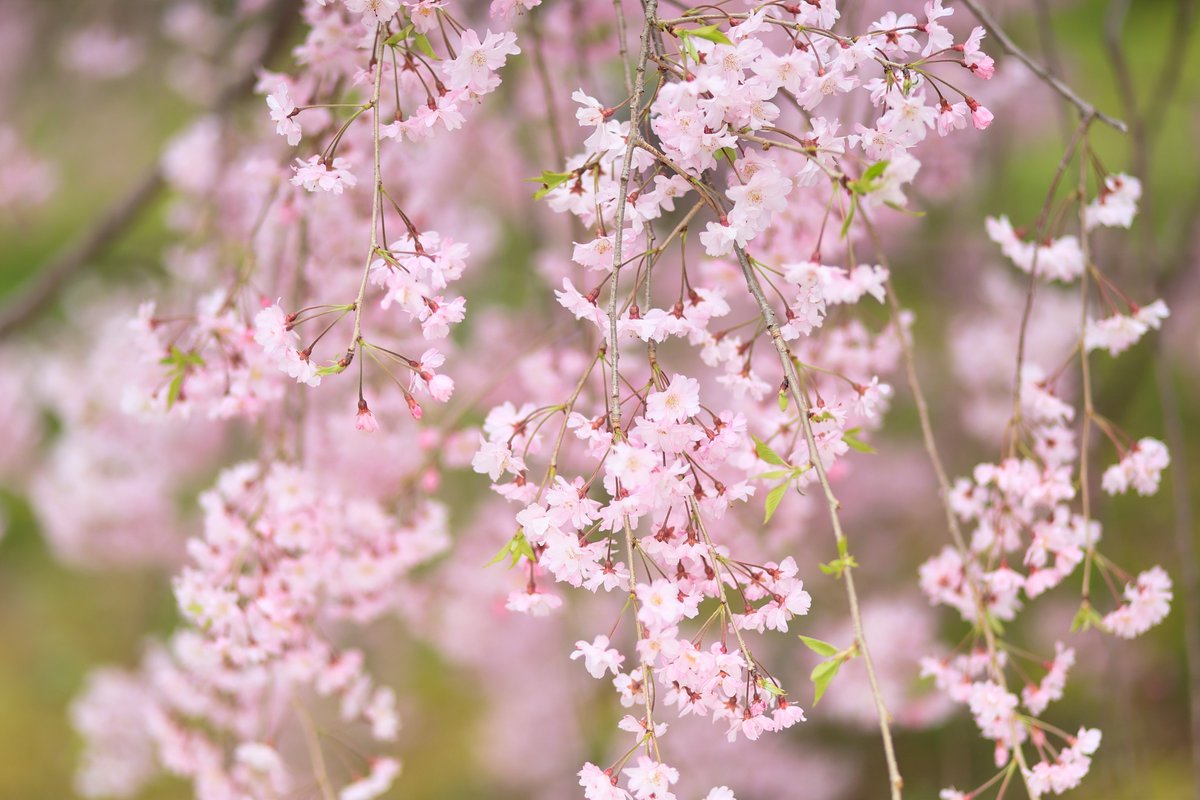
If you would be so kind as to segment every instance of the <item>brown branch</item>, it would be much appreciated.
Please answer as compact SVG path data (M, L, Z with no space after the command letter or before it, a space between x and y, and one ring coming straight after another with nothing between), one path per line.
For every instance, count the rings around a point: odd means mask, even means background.
M15 296L0 310L0 337L7 335L37 316L51 304L61 290L82 267L107 250L158 197L164 187L164 182L157 164L145 173L128 193L111 207L92 228L86 231L51 261L41 267L15 292Z
M1099 111L1090 103L1084 100L1068 86L1048 71L1046 67L1035 61L1017 45L998 23L992 15L975 0L960 0L984 25L1000 43L1007 52L1022 62L1044 82L1075 106L1084 117L1093 117L1123 133L1127 131L1127 125L1122 121Z
M0 310L0 338L8 335L34 319L53 304L62 290L88 264L108 251L157 200L166 187L157 158L125 195L120 198L87 230L80 235L50 261L39 268L14 292L14 296ZM274 18L271 30L263 46L260 57L254 60L254 67L226 87L205 113L222 115L251 92L255 83L258 66L269 61L287 43L293 25L298 16L299 0L277 0L271 14Z

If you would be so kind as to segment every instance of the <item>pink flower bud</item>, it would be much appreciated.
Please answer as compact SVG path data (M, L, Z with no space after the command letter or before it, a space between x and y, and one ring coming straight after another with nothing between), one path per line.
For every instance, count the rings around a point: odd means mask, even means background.
M411 415L414 420L420 420L423 415L423 411L421 407L411 395L406 395L406 399L409 409Z
M357 430L372 433L377 431L379 426L376 418L369 408L365 400L360 400L358 410L356 417L355 426Z

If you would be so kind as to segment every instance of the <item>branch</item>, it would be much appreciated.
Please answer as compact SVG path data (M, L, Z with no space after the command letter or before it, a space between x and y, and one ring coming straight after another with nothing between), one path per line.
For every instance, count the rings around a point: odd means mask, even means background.
M618 283L622 260L623 229L633 154L640 140L641 101L644 93L646 65L651 45L650 32L654 26L658 0L644 0L644 21L640 44L640 50L633 90L630 102L630 127L621 171L615 209L612 280L607 312L609 324L609 348L611 376L609 420L615 443L621 436L620 380L618 370L619 356L618 333Z
M760 282L744 249L737 247L735 251L747 286L757 303L780 360L791 395L798 408L801 425L813 464L825 497L840 553L845 547L846 538L841 524L839 512L840 504L833 491L819 453L809 417L810 407L790 352L782 336L776 315L764 293ZM890 716L878 684L874 663L867 646L852 569L848 565L843 571L855 636L862 654L878 717L889 777L892 800L901 800L903 783L896 759L890 726Z
M1047 84L1077 108L1084 117L1093 117L1123 133L1127 132L1127 125L1122 121L1099 111L1091 104L1081 98L1068 86L1048 71L1046 67L1036 62L1018 46L1000 26L992 15L975 0L960 0L985 25L1006 51L1023 63Z
M0 337L9 334L41 313L55 298L59 292L84 265L107 250L157 198L165 186L157 163L145 173L128 193L108 210L94 226L79 237L50 262L37 269L31 278L18 289L13 298L0 311Z
M39 315L54 301L65 286L90 262L108 251L160 196L165 186L157 158L154 163L122 198L118 199L91 228L80 235L49 262L37 269L0 310L0 338L10 334ZM254 67L225 88L205 113L224 115L233 105L251 92L255 83L258 66L270 60L287 41L293 24L298 15L298 0L277 0L273 9L274 21L259 58L254 59Z

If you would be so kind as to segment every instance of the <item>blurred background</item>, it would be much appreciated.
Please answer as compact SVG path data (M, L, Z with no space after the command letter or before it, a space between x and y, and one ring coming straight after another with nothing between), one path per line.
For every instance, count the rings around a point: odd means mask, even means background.
M179 552L142 564L72 556L78 550L47 534L47 525L115 524L88 515L90 464L68 474L78 493L53 495L38 479L61 428L60 411L31 388L28 376L41 370L67 370L56 391L86 395L102 377L83 355L96 298L152 296L173 239L165 220L169 207L149 175L167 142L212 104L229 104L231 114L262 118L261 99L239 87L222 99L231 64L253 59L275 32L266 30L240 53L220 50L219 21L233 2L0 0L0 447L0 797L27 800L70 798L80 745L68 711L90 671L103 665L135 666L148 640L167 636L178 621L169 579ZM1134 644L1090 634L1074 639L1081 661L1059 711L1063 718L1102 728L1105 739L1093 773L1075 796L1111 800L1200 798L1195 768L1197 708L1196 515L1200 508L1200 10L1193 0L1009 0L988 4L1020 43L1099 108L1133 122L1131 137L1097 126L1092 143L1107 169L1139 175L1144 182L1143 211L1130 232L1103 233L1096 260L1138 300L1166 299L1173 313L1166 327L1119 360L1096 358L1096 404L1123 429L1166 440L1174 457L1163 492L1153 499L1100 496L1098 510L1111 556L1137 568L1163 562L1175 580L1176 600L1168 621ZM891 257L899 292L918 317L918 359L952 474L995 455L995 443L963 408L980 408L987 385L1011 376L979 375L971 363L995 342L983 337L948 345L958 325L988 315L997 340L1014 334L1023 282L989 277L1002 263L981 229L986 214L1028 220L1037 212L1073 121L1044 89L1028 81L991 104L998 120L975 151L929 169L949 172L926 186L924 231ZM379 623L360 637L375 659L377 676L404 697L403 776L389 796L409 799L534 797L517 773L542 776L569 797L582 742L557 764L528 765L557 755L520 711L522 690L570 666L556 649L568 636L521 630L511 676L499 687L482 679L479 653L450 659L403 623ZM954 638L957 623L929 610L915 589L915 566L945 542L940 513L920 452L916 417L901 380L897 401L872 463L848 479L846 505L863 541L865 584L874 587L865 612L880 651L910 659L942 631ZM829 708L787 741L771 743L810 756L788 782L761 790L775 797L879 797L877 741L846 689L840 701L835 686ZM902 730L897 743L911 798L935 797L938 787L986 776L990 756L964 711L928 708L915 701L909 711L920 730ZM534 242L519 231L511 235L470 302L505 307L542 288L542 279L527 268ZM83 264L58 272L64 254L140 186L137 214ZM138 548L143 525L178 524L179 542L195 529L194 492L163 498L154 517L118 520L126 547ZM614 714L608 695L572 670L561 686L564 715L610 725ZM1068 592L1027 621L1021 635L1046 649L1066 629L1076 606ZM451 475L456 521L472 518L487 488L468 471ZM283 45L267 47L274 68L288 68L287 46L301 35L295 28L278 32ZM142 797L190 797L187 785L160 778ZM211 484L217 460L200 459L193 490ZM797 677L811 669L810 655L791 650ZM830 579L812 574L813 591L832 596ZM855 505L854 497L890 497L893 501ZM542 652L554 653L538 665L518 666ZM954 173L976 176L964 193ZM1039 308L1051 314L1057 300L1049 295ZM899 692L921 694L901 677Z

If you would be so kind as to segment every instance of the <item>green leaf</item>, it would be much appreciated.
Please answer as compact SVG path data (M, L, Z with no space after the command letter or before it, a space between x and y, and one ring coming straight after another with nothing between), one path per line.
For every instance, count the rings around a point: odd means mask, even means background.
M171 410L181 394L183 382L185 374L182 369L174 373L168 388L167 401L167 411Z
M777 480L785 478L791 478L795 475L795 471L790 469L783 470L774 470L758 474L754 476L755 479L764 480Z
M854 194L865 195L877 190L882 187L881 179L890 162L884 160L871 165L858 179L848 182L847 186Z
M828 657L837 655L840 651L837 647L827 642L811 637L800 635L799 637L804 644L811 650L822 656Z
M781 696L786 694L786 691L772 681L769 681L765 678L760 677L758 681L758 686L774 696Z
M756 452L759 458L767 463L779 466L791 466L780 456L768 445L756 436L753 436Z
M868 185L883 175L890 162L887 160L882 160L871 165L862 175L859 180L863 184Z
M860 429L854 428L844 432L842 438L845 443L852 449L858 452L872 454L877 452L873 447L857 438L856 435Z
M1086 631L1093 627L1103 629L1103 623L1102 618L1089 601L1084 600L1071 623L1071 632Z
M810 678L814 685L814 706L816 705L838 672L843 662L839 657L819 663L812 671Z
M539 200L545 197L548 193L573 177L574 173L570 172L561 173L545 171L538 177L526 179L527 181L541 183L543 187L534 194L534 199Z
M781 412L786 412L788 407L788 397L787 393L781 391L778 395L777 402L779 408Z
M718 28L714 23L709 25L690 29L686 29L678 31L681 37L693 37L709 41L720 44L732 45L731 40L723 33Z
M1003 636L1004 632L1003 624L996 616L985 610L984 613L984 619L986 623L997 636Z
M188 352L182 351L177 345L172 345L169 354L161 359L159 363L163 365L172 365L181 368L190 365L203 366L205 363L204 359L196 352Z
M726 148L721 148L714 153L714 155L718 160L723 159L727 161L731 164L733 164L737 156L737 152L733 148L725 147Z
M766 499L764 525L770 520L780 503L790 484L790 481L784 481L769 492Z
M844 239L846 238L854 218L857 202L853 193L850 197L850 207L842 226L840 233L840 239Z
M525 557L529 561L534 561L534 554L532 548L521 529L518 529L517 533L511 538L491 560L483 566L487 567L501 562L506 559L510 560L510 568L517 565L521 557Z
M414 26L409 24L396 33L390 36L384 41L384 45L395 47L408 38L409 34L413 31Z
M926 212L922 211L914 210L909 209L893 201L889 200L884 202L884 205L896 211L918 218L926 216Z
M845 556L830 562L819 564L819 568L823 573L840 579L843 573L848 569L855 568L859 566L855 559L851 556Z
M425 34L419 33L413 37L414 43L418 50L432 60L437 61L441 60L434 51L429 40Z
M699 62L699 55L691 39L690 34L686 31L680 31L680 40L683 50L690 59L695 62Z

